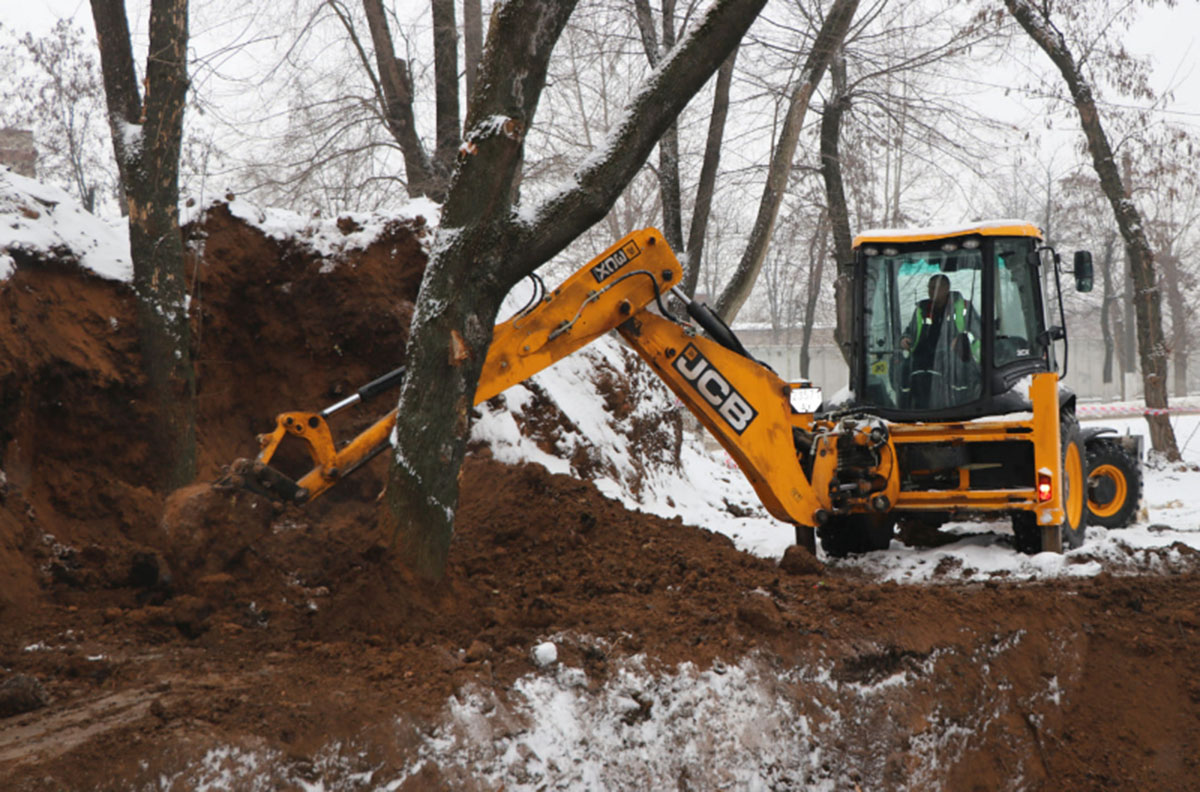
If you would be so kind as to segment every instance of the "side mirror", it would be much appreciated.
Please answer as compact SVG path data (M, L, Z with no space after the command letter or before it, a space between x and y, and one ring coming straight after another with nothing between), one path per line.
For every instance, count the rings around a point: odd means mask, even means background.
M1067 335L1064 327L1057 325L1053 325L1042 332L1038 334L1038 340L1042 347L1048 347L1055 341L1064 339Z
M1073 270L1076 282L1076 288L1078 292L1091 292L1093 285L1093 265L1091 252L1082 250L1074 253L1074 265Z

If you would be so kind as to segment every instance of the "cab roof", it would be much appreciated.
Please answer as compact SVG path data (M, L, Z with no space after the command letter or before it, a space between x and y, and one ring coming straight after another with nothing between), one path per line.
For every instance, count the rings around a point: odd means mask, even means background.
M964 236L974 234L984 236L1020 236L1041 239L1043 235L1038 227L1027 221L1018 219L1000 219L989 221L984 221L955 226L897 229L870 229L862 232L853 239L852 247L856 249L861 245L868 243L881 244L889 243L898 244L927 241Z

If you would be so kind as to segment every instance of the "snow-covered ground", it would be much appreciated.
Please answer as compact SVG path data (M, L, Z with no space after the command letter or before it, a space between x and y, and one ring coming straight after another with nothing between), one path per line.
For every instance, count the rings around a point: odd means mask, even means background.
M11 254L19 250L66 253L74 254L81 265L106 278L125 281L132 281L133 269L129 251L128 229L124 223L112 224L87 212L72 196L60 189L17 174L4 167L0 167L0 280L8 278L15 268L15 260Z
M518 432L512 412L520 412L528 401L528 390L521 386L508 390L508 410L489 412L476 424L475 436L489 441L497 458L505 462L534 461L555 472L571 474L569 461L578 442L592 443L599 455L611 460L619 475L596 478L595 483L604 494L622 501L627 507L671 518L678 515L687 523L727 534L738 547L761 556L779 558L794 539L794 528L767 515L746 478L725 454L694 432L685 437L680 471L664 466L652 469L641 479L642 491L635 496L628 485L627 442L607 413L591 379L596 359L619 360L619 340L607 337L533 378L581 430L556 456L544 452ZM1171 419L1185 462L1171 465L1153 457L1146 463L1143 508L1136 524L1124 530L1089 527L1083 547L1061 554L1022 555L1013 549L1007 523L956 523L943 526L945 532L962 535L960 540L935 548L912 548L894 539L889 549L843 560L826 560L835 565L853 567L884 580L910 583L1090 576L1105 570L1117 574L1157 573L1173 570L1192 562L1175 547L1177 543L1200 551L1200 415L1185 413ZM1111 426L1121 433L1146 434L1145 419L1120 415L1138 412L1138 405L1106 405L1104 410L1080 410L1084 418L1099 415L1093 425ZM642 409L679 409L664 388L659 398L647 400Z
M503 701L491 690L464 689L447 702L442 717L432 724L397 721L395 729L416 752L411 761L385 775L356 747L332 741L312 758L320 777L295 775L294 764L275 751L218 746L194 764L158 781L157 789L235 790L286 787L316 792L369 789L396 790L431 762L462 788L555 789L705 788L834 790L850 788L847 730L869 732L888 711L889 696L903 698L919 679L905 670L871 684L835 680L827 666L785 669L756 654L702 671L686 663L668 673L651 673L640 656L614 662L608 681L593 687L583 670L558 664L555 644L594 642L588 635L546 635L529 649L540 669L516 682ZM569 460L582 444L607 461L596 486L627 506L723 532L744 550L777 559L794 539L793 527L768 517L742 473L696 433L685 438L680 468L660 464L639 473L628 461L629 438L606 412L592 380L602 363L620 369L627 352L610 336L538 375L535 380L570 419L577 432L562 438L558 454L546 453L519 431L515 415L530 406L532 391L522 386L508 390L504 409L487 409L473 429L501 461L535 461L556 472L571 473ZM1147 466L1143 513L1135 526L1119 531L1090 528L1082 548L1063 554L1019 555L996 525L959 524L945 527L962 538L936 549L913 549L894 541L890 549L830 563L881 579L912 583L1088 576L1105 570L1120 574L1154 574L1188 566L1178 547L1200 548L1200 415L1182 414L1173 420L1186 463ZM15 247L74 249L85 265L107 277L128 280L131 274L125 234L83 212L63 193L0 170L0 280L10 274L15 260L1 251ZM977 724L933 723L912 741L907 789L941 789L941 771L972 749L973 728L1003 714L1004 697L979 702ZM293 236L330 252L366 242L380 218L356 218L365 229L347 240L333 222L264 210L235 201L230 209L276 236ZM647 373L640 418L682 408ZM1145 432L1141 418L1113 417L1104 422L1122 431ZM1049 676L1038 695L1055 701L1060 692L1058 676ZM1000 655L1021 639L1018 634L985 649ZM938 677L937 653L926 660L925 679ZM436 207L413 207L435 224ZM985 669L994 656L971 657Z
M60 189L20 175L0 165L0 281L10 276L16 266L11 252L19 250L62 254L68 251L86 268L105 278L129 282L133 277L127 222L109 221L89 213L71 195ZM276 240L287 239L334 259L341 252L366 247L381 234L388 222L423 217L430 228L437 228L441 207L426 198L417 199L386 213L351 212L335 217L312 216L281 209L262 207L228 193L222 202L231 214ZM217 202L187 205L186 201L180 204L180 223L185 224L196 221Z

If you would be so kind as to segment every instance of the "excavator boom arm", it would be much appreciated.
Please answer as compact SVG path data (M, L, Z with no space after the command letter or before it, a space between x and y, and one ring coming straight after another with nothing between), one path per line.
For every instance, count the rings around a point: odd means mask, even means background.
M813 529L835 515L954 509L958 503L984 510L1031 510L1039 525L1061 521L1063 502L1059 484L1039 496L1032 481L1025 487L984 491L970 486L971 464L959 468L959 486L929 491L902 489L899 447L915 444L947 448L966 443L1005 440L1032 443L1038 475L1059 478L1057 382L1054 373L1035 374L1030 394L1034 407L1032 420L981 424L889 424L868 414L814 416L811 411L794 409L791 397L796 387L750 356L725 325L708 308L675 291L707 335L669 315L662 298L682 281L681 266L656 229L646 229L628 234L550 292L544 293L507 321L496 325L477 388L475 405L489 399L615 329L737 462L770 514L798 526L797 538L812 549ZM397 414L394 409L339 449L326 419L338 410L398 386L405 372L397 368L321 413L289 412L278 415L274 432L260 436L261 452L255 460L238 460L224 481L279 499L300 503L315 498L389 446ZM315 467L295 482L269 465L281 442L289 436L303 440Z

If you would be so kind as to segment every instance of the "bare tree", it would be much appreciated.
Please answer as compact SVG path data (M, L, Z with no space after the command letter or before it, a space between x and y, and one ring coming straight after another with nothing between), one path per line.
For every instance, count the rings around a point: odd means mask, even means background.
M722 141L729 109L730 90L737 54L736 48L723 64L717 75L704 153L695 195L691 220L686 238L683 229L683 201L679 131L678 124L673 124L659 143L659 160L657 171L664 236L680 258L685 270L683 289L689 295L695 294L719 165ZM684 13L680 29L676 31L676 0L663 0L661 10L661 41L649 0L634 0L635 18L645 54L652 67L672 48L690 16Z
M464 0L463 5L464 49L465 79L468 104L474 93L476 77L482 53L482 34L483 28L481 0Z
M822 113L820 132L821 172L825 187L837 272L835 287L837 322L835 338L844 358L849 362L852 321L852 226L899 225L921 220L912 210L928 198L915 188L921 181L941 183L937 195L962 195L958 175L948 175L949 163L979 172L982 148L976 130L995 125L936 88L933 81L965 57L977 58L986 34L978 19L959 19L953 3L925 4L915 10L912 4L875 0L861 11L831 67L831 86ZM847 185L846 169L854 171L855 179ZM852 135L851 145L842 146L842 137Z
M1135 284L1134 303L1136 309L1138 345L1141 362L1151 441L1154 448L1173 460L1179 457L1173 430L1165 411L1168 405L1167 388L1167 345L1163 336L1159 288L1155 274L1154 256L1148 241L1140 212L1128 195L1103 126L1091 83L1081 69L1063 32L1055 23L1049 5L1037 6L1027 0L1004 0L1006 7L1021 26L1050 59L1063 77L1078 115L1101 187L1110 203L1123 239Z
M1161 285L1164 290L1170 327L1168 342L1171 357L1175 396L1184 397L1188 395L1189 363L1195 340L1193 325L1197 278L1196 249L1200 227L1200 186L1195 178L1194 155L1198 142L1187 129L1165 121L1151 119L1142 111L1127 120L1128 133L1123 146L1123 174L1127 188L1145 212L1146 233L1153 247Z
M786 189L804 117L813 94L835 52L847 34L858 6L858 0L834 0L821 26L793 88L779 138L773 151L754 226L737 269L716 303L716 311L728 322L732 322L749 295L761 268L769 245L783 195Z
M117 185L105 118L104 88L93 48L86 42L83 30L64 19L57 22L49 34L37 38L28 33L16 41L0 47L0 66L12 79L0 85L1 125L28 127L34 131L38 152L38 175L42 180L59 183L76 196L89 212L96 212L98 201L115 198Z
M720 163L720 155L730 103L730 88L738 51L735 47L719 70L716 81L703 161L697 184L691 222L689 228L683 262L685 266L683 291L691 297L695 297L715 191L716 179Z
M662 198L661 202L664 236L674 250L683 251L682 210L679 164L679 132L677 124L673 122L658 142L659 158L658 176ZM675 0L663 0L661 19L662 36L660 45L656 32L649 0L634 0L635 14L647 59L652 67L657 65L662 56L674 46L676 37Z
M808 251L809 264L808 268L802 320L802 332L800 358L800 373L802 378L809 379L811 358L810 347L817 314L818 302L824 277L824 270L828 256L829 218L827 212L821 212L809 238Z
M1106 209L1106 201L1092 170L1084 168L1085 172L1071 173L1060 181L1057 202L1061 217L1059 224L1064 236L1071 235L1089 242L1097 250L1096 265L1100 272L1102 287L1099 306L1101 331L1105 351L1102 378L1103 383L1112 383L1114 376L1114 363L1118 360L1115 325L1127 296L1122 285L1124 281L1118 268L1117 245L1119 234ZM1125 361L1121 360L1123 377ZM1090 305L1089 312L1094 311L1095 305Z
M853 257L850 221L844 184L840 143L842 119L852 103L846 87L846 67L844 53L837 53L831 67L831 91L823 109L820 130L821 171L826 193L830 231L832 238L836 270L835 283L835 301L837 312L835 340L845 360L849 363L852 350L851 329L853 325Z
M555 193L533 211L514 212L512 188L522 156L522 149L544 86L549 59L575 3L546 0L515 0L496 7L488 33L479 80L466 125L465 150L452 180L431 257L422 282L408 347L409 374L401 390L395 436L397 446L380 520L398 539L401 557L424 577L437 578L443 574L458 497L458 477L468 433L469 413L501 300L507 291L605 215L673 120L734 48L766 0L718 0L657 67L610 134L607 146L578 166L572 185Z
M414 96L408 61L397 56L381 0L362 0L374 49L376 71L371 70L348 10L342 8L337 0L326 0L337 12L357 50L362 54L362 63L374 86L387 128L394 137L404 156L409 194L414 197L425 195L437 201L444 200L459 139L458 82L453 0L433 0L436 103L436 143L434 156L430 157L417 132L413 106Z
M185 300L184 251L178 220L178 173L187 80L188 5L186 0L151 0L149 46L145 76L146 96L140 94L124 0L92 0L91 5L99 43L111 134L122 187L129 211L130 252L133 264L140 344L151 396L159 418L154 432L164 461L161 486L178 487L191 481L195 474L194 372L191 360L189 318Z

